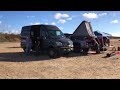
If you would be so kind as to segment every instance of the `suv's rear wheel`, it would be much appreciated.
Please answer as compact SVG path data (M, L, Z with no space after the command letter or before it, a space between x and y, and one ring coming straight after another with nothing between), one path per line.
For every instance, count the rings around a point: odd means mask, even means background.
M56 58L58 56L58 52L53 48L49 48L48 51L48 56L51 58Z

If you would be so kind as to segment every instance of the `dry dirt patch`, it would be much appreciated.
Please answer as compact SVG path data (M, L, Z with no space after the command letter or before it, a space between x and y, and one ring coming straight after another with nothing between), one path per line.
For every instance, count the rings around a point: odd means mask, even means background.
M108 51L101 54L89 54L88 56L84 56L79 54L72 53L67 57L63 57L56 59L51 59L46 55L44 55L36 56L32 54L31 56L25 56L22 49L20 47L20 43L0 43L0 78L9 79L7 78L12 79L18 78L23 79L29 78L42 79L75 79L91 79L114 78L120 78L120 55L116 55L108 58L104 58L104 57ZM115 39L110 43L112 44L116 47L118 47L120 45L120 41Z

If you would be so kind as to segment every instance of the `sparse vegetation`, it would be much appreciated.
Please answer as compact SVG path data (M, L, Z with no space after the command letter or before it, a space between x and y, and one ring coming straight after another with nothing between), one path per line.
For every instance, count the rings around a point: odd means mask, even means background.
M15 42L20 41L20 35L19 34L15 35L17 34L10 34L4 33L0 33L0 42Z

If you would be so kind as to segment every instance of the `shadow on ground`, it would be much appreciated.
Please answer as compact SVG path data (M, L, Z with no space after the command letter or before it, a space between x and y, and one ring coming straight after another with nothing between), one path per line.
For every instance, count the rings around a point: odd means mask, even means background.
M80 53L76 53L72 52L68 55L63 55L63 57L70 58L68 57L73 57L84 56L88 56L88 53L87 55Z
M22 48L20 47L5 47L8 48Z
M23 62L36 61L40 61L49 60L53 60L47 56L47 54L34 55L36 54L34 53L29 54L31 55L25 55L25 53L23 52L11 52L7 53L0 53L0 61L13 62ZM84 55L77 53L71 53L68 55L62 56L64 57L68 58L66 57L71 57L84 56ZM85 56L86 56L86 55L85 54ZM59 58L59 57L58 56L58 58ZM56 59L57 59L57 58L56 57Z
M54 59L49 58L49 56L48 55L44 53L43 55L43 53L39 55L35 55L35 53L31 53L30 55L25 55L25 53L23 52L10 52L6 53L0 53L0 61L13 62L23 62L36 61L52 60ZM73 57L84 56L88 56L92 54L85 55L85 54L71 52L69 55L65 55L62 57L68 58ZM94 55L93 53L92 55Z
M69 55L64 55L64 57L68 57L66 58L72 57L85 56L87 57L93 55L98 55L94 52L88 52L88 54L80 53L71 52ZM102 54L101 52L100 54Z
M0 53L0 61L13 62L20 62L33 61L37 61L50 60L50 58L46 55L37 55L36 57L36 55L32 53L29 55L25 55L25 53L23 52L11 52L13 53L9 52L11 53Z

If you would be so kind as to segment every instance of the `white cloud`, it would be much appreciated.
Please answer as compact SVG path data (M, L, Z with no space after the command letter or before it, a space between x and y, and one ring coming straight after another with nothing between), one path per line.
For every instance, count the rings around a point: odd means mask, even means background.
M20 34L20 31L16 30L15 34Z
M2 21L0 21L0 24L2 24Z
M37 22L34 24L37 25L41 23Z
M48 23L45 23L45 25L48 25Z
M55 19L68 18L70 16L68 14L56 13L54 16Z
M66 21L66 20L61 19L57 22L60 23L64 24Z
M12 29L14 30L10 31L6 31L6 33L11 33L16 34L20 34L20 31Z
M120 32L116 33L118 32L114 33L112 33L112 36L116 36L120 37Z
M56 25L56 23L54 22L50 23L53 25Z
M14 28L11 32L11 33L15 33L15 32Z
M60 19L61 17L61 13L56 13L54 16L55 19Z
M61 18L62 17L68 18L70 16L67 14L61 14Z
M86 13L82 14L83 17L89 19L95 19L99 17L106 16L108 14L106 13L99 13L101 14L93 13Z
M34 18L36 16L27 16L27 18Z
M13 29L9 29L11 30L5 30L4 33L15 34L20 34L21 32L21 30Z
M114 20L109 23L115 23L113 24L118 23L120 22L118 20Z
M35 22L37 23L30 23L30 25L37 25L42 23L39 22Z
M96 13L85 13L84 12L83 17L90 19L94 19L99 17L98 16Z
M72 18L67 18L67 20L72 20Z
M98 14L98 16L104 16L108 14L106 13L100 13L102 14Z

